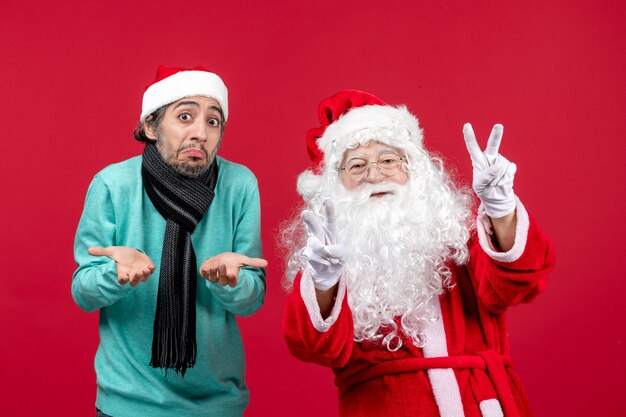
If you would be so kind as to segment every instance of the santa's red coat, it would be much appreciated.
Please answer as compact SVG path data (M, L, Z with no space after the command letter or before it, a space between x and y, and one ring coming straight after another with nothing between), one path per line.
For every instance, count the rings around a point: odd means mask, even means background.
M508 307L532 301L545 286L554 258L553 251L548 240L518 202L518 223L515 246L509 252L499 253L494 249L482 222L478 220L477 235L470 240L470 260L466 266L451 265L454 287L439 297L443 328L438 336L436 329L428 331L425 349L416 348L404 335L402 347L393 353L379 343L354 341L354 328L343 279L331 317L321 319L311 278L306 274L297 277L284 313L283 330L290 352L299 359L329 367L334 371L339 392L339 416L468 416L499 416L514 417L531 415L528 399L518 378L512 368L504 314ZM429 342L436 346L438 337L442 346L429 349Z

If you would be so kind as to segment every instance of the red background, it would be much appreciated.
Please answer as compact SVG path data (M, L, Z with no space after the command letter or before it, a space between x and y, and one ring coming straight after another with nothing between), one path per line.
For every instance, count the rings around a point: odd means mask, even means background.
M258 176L262 196L264 253L269 261L266 305L255 315L240 321L244 333L251 400L246 416L336 415L336 393L329 370L290 358L282 339L280 325L285 296L280 286L282 262L276 251L275 236L279 222L290 215L298 202L295 177L308 166L304 132L316 124L316 103L343 88L366 89L391 103L405 103L421 120L428 148L443 154L466 182L472 173L461 134L463 122L471 121L483 145L494 122L506 126L501 152L519 165L515 190L557 245L558 263L547 291L534 303L510 310L510 337L516 362L537 416L623 416L626 372L625 332L624 191L626 36L626 3L619 1L504 2L500 1L403 1L246 2L242 1L129 2L125 7L111 1L88 2L75 0L40 2L2 0L0 10L0 133L2 152L0 167L0 416L92 416L95 396L94 354L98 343L97 314L80 311L70 297L73 238L89 181L102 167L140 153L143 148L130 137L139 115L144 84L151 80L157 65L180 66L206 65L222 75L230 91L230 118L221 155L249 166Z

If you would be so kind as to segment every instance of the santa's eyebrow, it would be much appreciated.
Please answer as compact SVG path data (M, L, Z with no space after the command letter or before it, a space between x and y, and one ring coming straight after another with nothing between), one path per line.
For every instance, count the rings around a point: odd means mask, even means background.
M363 160L367 159L365 155L361 155L357 154L356 155L352 155L347 158L348 161L354 159L363 159Z
M391 153L398 155L400 155L398 151L392 148L385 148L378 151L376 156L379 157L384 154ZM352 155L346 159L346 162L356 159L367 160L367 156L363 154L354 154Z
M379 156L386 153L400 154L401 153L397 150L393 148L387 148L379 151L378 154Z

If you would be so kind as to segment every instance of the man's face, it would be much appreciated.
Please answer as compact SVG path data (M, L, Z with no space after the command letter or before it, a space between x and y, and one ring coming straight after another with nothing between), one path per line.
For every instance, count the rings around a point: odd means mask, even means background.
M151 123L145 123L145 131L148 138L157 142L157 148L166 163L176 170L179 174L190 177L196 177L204 173L213 160L221 142L223 121L219 104L216 100L207 97L195 96L181 99L168 106L158 128Z
M382 182L389 181L403 186L408 180L408 173L404 166L404 160L400 160L405 155L398 149L382 143L374 141L370 141L367 146L362 145L356 148L347 150L344 154L342 162L340 166L341 172L340 176L343 185L348 191L356 189L364 184L377 184ZM385 193L372 194L372 197L382 197Z

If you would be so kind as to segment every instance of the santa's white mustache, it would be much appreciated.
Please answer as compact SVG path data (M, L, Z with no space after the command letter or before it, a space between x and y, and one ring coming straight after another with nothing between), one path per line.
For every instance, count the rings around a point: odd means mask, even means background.
M397 195L403 190L403 186L392 182L385 182L381 183L371 184L366 183L359 186L357 189L350 191L345 194L345 200L351 201L353 203L358 204L367 202L374 194L379 194Z

